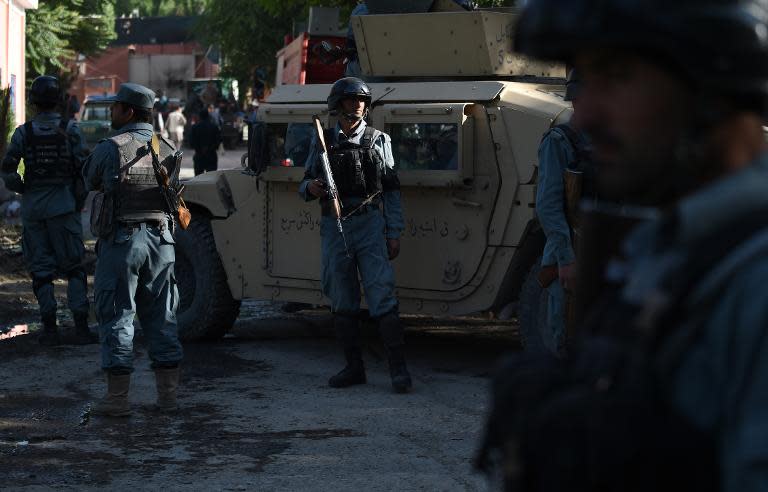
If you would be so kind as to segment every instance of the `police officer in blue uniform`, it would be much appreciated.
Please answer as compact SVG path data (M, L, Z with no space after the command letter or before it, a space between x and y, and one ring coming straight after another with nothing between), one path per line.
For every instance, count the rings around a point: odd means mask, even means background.
M96 339L89 331L88 320L87 278L83 265L84 249L80 214L85 196L80 173L84 157L83 138L75 121L63 119L57 110L62 103L62 93L58 79L52 76L40 76L34 80L29 92L29 100L38 112L33 119L16 129L1 164L0 177L5 181L7 188L22 194L23 250L26 265L32 277L34 293L38 301L44 330L38 341L44 345L58 345L61 341L57 328L57 304L54 295L53 279L60 274L68 280L67 298L76 326L74 343L95 343ZM18 172L20 159L24 160L25 169L23 179Z
M366 378L359 341L360 277L363 285L370 314L378 323L379 330L387 350L393 389L397 392L407 392L413 384L405 363L403 330L398 313L398 303L394 293L394 273L390 262L398 255L400 246L399 237L404 228L398 178L394 168L390 137L366 124L364 120L372 101L370 88L360 79L348 77L335 82L328 98L328 107L332 115L339 116L338 125L325 133L333 177L341 198L344 236L338 231L336 221L327 211L327 192L315 137L306 164L306 174L299 190L301 196L307 201L319 198L324 211L321 226L322 256L322 283L324 292L331 300L336 332L344 351L347 364L343 370L329 380L329 386L339 388L366 383Z
M176 313L179 298L174 273L175 257L172 216L160 192L152 159L150 142L153 136L152 111L155 93L140 84L124 83L112 101L112 126L116 131L111 137L100 142L86 162L84 173L87 186L102 193L95 199L93 226L99 236L97 249L98 257L95 281L95 301L102 348L102 367L107 377L107 395L92 409L96 415L125 416L131 412L128 397L133 361L134 318L137 314L146 339L156 380L159 411L171 412L177 409L176 397L182 349L178 336ZM161 138L158 159L173 184L178 180L180 161L172 144Z
M540 335L534 332L527 337L526 349L534 348L540 345L554 353L564 354L566 333L565 328L565 292L574 287L575 262L576 258L573 245L573 231L567 219L565 196L565 183L564 176L567 170L579 171L584 176L583 166L588 165L589 144L586 137L569 121L553 128L543 136L538 152L539 160L538 182L536 198L536 213L546 237L546 241L541 262L542 268L557 268L557 278L546 287L548 298L546 329L540 344L532 338ZM578 96L581 83L575 70L570 71L566 85L565 100L573 103L574 116L578 111ZM530 327L538 331L538 327Z

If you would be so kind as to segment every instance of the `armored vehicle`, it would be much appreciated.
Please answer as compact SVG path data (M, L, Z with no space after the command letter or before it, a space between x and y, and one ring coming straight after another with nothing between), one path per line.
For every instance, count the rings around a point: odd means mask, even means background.
M373 15L353 17L360 63L370 82L374 103L368 119L372 125L390 134L401 183L406 227L403 232L401 254L394 262L401 312L434 315L458 315L498 309L516 299L543 249L543 235L536 225L534 210L538 144L547 129L568 119L571 111L562 96L565 67L534 62L514 54L510 48L516 14L505 12L466 12ZM325 302L320 283L320 208L316 202L305 203L297 193L309 147L313 114L319 116L326 127L336 124L325 106L331 85L280 85L262 106L244 169L206 173L186 182L185 198L194 215L190 228L178 234L176 274L181 294L179 322L185 340L221 338L236 320L241 299L250 298L318 304Z
M89 151L93 149L98 142L104 138L108 137L111 131L111 121L110 108L111 102L108 101L106 96L88 96L84 102L80 111L79 124L86 146Z

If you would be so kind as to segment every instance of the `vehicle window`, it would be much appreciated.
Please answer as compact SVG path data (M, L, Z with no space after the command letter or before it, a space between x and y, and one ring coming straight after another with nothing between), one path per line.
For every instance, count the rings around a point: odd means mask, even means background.
M313 125L309 123L290 123L286 124L266 124L265 147L266 154L262 154L263 161L269 166L277 166L290 167L295 166L304 167L308 156L313 133Z
M110 106L106 105L86 105L82 120L86 121L89 120L94 120L107 121L111 120L110 110Z
M401 170L458 170L458 124L454 123L394 123L387 125L387 132L391 135L393 153L396 169Z

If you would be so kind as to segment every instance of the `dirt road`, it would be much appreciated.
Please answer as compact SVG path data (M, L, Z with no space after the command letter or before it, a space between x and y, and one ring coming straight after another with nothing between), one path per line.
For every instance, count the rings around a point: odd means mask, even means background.
M413 319L408 332L415 390L409 395L391 394L383 351L372 332L368 334L365 351L370 383L341 391L326 387L326 378L340 368L341 359L333 342L327 314L319 313L269 319L255 319L256 312L278 313L264 304L249 303L232 336L214 345L187 345L180 394L182 409L174 418L153 413L154 383L143 343L138 339L132 391L133 414L129 419L91 418L89 408L104 388L97 346L42 348L28 335L0 341L0 483L7 490L40 490L50 488L80 490L482 490L485 482L471 471L470 461L476 447L487 402L488 374L497 355L515 347L508 327L444 326Z
M513 326L481 319L441 320L406 317L410 367L415 381L414 391L406 395L392 394L383 351L371 325L366 331L365 350L369 384L340 391L327 387L327 378L339 370L343 362L332 336L329 314L324 309L288 315L269 302L246 301L232 333L219 344L186 345L178 416L157 415L150 406L155 397L153 376L141 336L136 339L136 364L130 396L135 409L130 419L91 418L89 408L104 392L98 345L45 348L36 343L36 333L3 339L14 325L28 323L33 331L38 310L21 259L19 227L2 226L0 241L0 490L235 490L338 491L485 490L484 480L471 471L471 459L476 449L487 404L488 376L500 354L517 349ZM56 280L58 304L64 307L66 283ZM59 309L59 322L65 329L73 325L65 309ZM95 258L90 250L86 262L92 275Z

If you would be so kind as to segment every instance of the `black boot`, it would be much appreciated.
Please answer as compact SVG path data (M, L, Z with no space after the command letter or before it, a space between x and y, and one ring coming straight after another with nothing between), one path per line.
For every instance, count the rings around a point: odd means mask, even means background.
M412 386L412 382L411 377L407 369L403 352L404 346L404 335L398 312L394 311L379 318L378 323L380 334L388 352L389 366L393 389L398 393L403 393L408 391Z
M56 346L61 344L60 337L57 328L57 322L55 313L42 316L43 329L43 333L39 336L38 340L41 345L48 346Z
M75 329L75 333L71 343L74 345L82 345L98 343L98 336L92 333L88 324L88 312L84 313L74 313Z
M329 379L329 386L335 388L342 388L354 385L367 383L366 378L359 341L359 322L356 317L347 315L336 314L334 318L334 325L338 339L344 350L346 365L339 373Z
M361 351L358 346L353 348L346 348L344 351L347 364L340 372L329 379L329 386L335 388L343 388L360 384L366 384L367 381L364 366L361 355Z
M389 356L389 367L393 390L398 393L407 393L412 387L412 379L407 369L405 359L403 354L402 347L388 348Z

